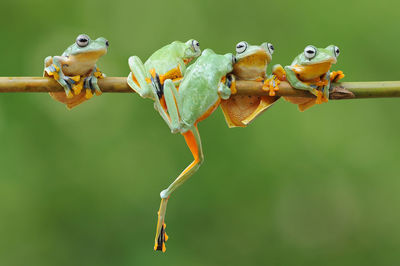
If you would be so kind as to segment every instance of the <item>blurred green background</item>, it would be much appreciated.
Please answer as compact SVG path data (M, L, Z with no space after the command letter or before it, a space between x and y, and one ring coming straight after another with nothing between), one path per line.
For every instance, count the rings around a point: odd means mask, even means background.
M1 94L0 99L0 135L2 140L0 156L0 265L60 266L83 265L297 265L400 265L400 177L399 99L378 99L329 102L300 114L295 106L282 100L246 129L228 129L220 109L199 125L206 161L195 176L175 193L170 201L166 220L170 237L166 255L152 251L160 192L193 160L181 136L172 134L149 102L133 94L108 94L95 98L71 111L45 94ZM220 53L233 52L237 42L245 40L254 45L269 41L276 46L273 63L287 64L310 43L322 48L332 43L342 48L336 69L344 70L347 81L400 80L399 68L400 54L399 15L400 2L395 0L365 1L212 1L157 1L87 1L1 0L0 76L41 76L44 58L49 55L60 55L82 32L96 38L102 35L110 40L109 54L100 60L99 67L109 76L127 76L127 58L135 54L145 60L153 51L174 40L198 39L203 49L209 47Z

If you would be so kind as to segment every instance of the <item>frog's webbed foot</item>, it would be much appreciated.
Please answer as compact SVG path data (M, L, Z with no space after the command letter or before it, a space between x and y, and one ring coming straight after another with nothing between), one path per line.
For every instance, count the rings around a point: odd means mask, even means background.
M45 76L53 77L64 89L66 94L67 98L72 98L73 94L71 90L72 88L73 80L69 77L63 75L59 66L52 64L48 66L47 66L44 71ZM45 61L48 61L47 57Z
M316 97L315 103L318 104L322 104L324 101L324 93L321 91L317 89L314 89L312 93L317 96Z
M156 251L160 251L165 252L166 250L165 242L168 240L168 235L166 234L166 230L165 217L168 198L164 199L162 199L161 202L160 208L158 212L158 220L157 224L155 241L154 250Z
M98 79L103 78L106 76L102 73L96 68L96 70L93 74L88 77L84 79L83 83L83 87L85 90L85 98L88 99L92 98L95 93L98 96L102 94L102 92L99 87L98 84Z
M265 91L269 91L269 96L271 96L271 97L276 95L276 91L279 91L279 87L280 81L277 76L273 75L269 78L265 80L264 80L262 89Z
M127 78L127 82L130 87L143 98L148 98L155 99L156 96L152 87L151 80L151 76L138 56L131 56L128 61L129 65L131 71Z
M333 82L337 82L341 79L345 77L344 73L342 72L344 71L332 71L330 74L330 81Z

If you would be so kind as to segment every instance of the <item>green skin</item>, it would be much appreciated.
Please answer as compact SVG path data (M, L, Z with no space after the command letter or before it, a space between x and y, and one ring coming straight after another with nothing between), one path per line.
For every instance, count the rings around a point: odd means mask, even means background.
M131 72L128 77L127 80L128 85L143 98L149 98L154 100L154 108L159 112L161 116L171 129L171 131L175 133L179 131L176 127L175 123L177 116L177 111L174 111L175 107L175 103L172 104L171 97L171 91L177 91L176 87L180 84L181 80L173 81L169 79L165 80L163 86L165 98L170 118L162 106L159 98L157 95L157 85L153 83L149 83L145 80L151 78L150 70L153 68L158 75L163 75L169 71L178 67L180 70L183 77L186 71L186 65L185 61L188 62L201 55L201 51L197 41L192 39L184 43L179 41L175 41L161 48L152 54L147 61L143 64L139 57L135 56L130 57L128 61ZM133 73L140 86L139 86L133 81L132 74ZM173 84L172 88L168 88L171 83Z
M211 49L206 49L198 59L187 70L184 78L180 85L179 93L170 79L166 81L164 87L165 98L170 116L170 126L174 131L182 133L190 131L195 135L199 150L200 160L198 166L202 163L203 157L200 138L196 125L197 121L201 117L213 106L221 99L228 99L231 94L231 89L220 80L228 73L232 71L232 54L219 55L214 53ZM179 185L186 180L183 178L178 178L165 190L161 192L161 198L167 198ZM192 173L196 171L198 167L193 167Z
M151 55L145 63L143 64L139 57L135 56L130 57L128 61L131 72L127 79L128 85L143 98L149 98L155 100L158 98L154 86L151 84L147 83L146 78L151 78L150 71L153 68L157 74L162 75L179 66L183 76L185 74L186 68L185 60L191 60L201 55L200 47L195 47L194 44L195 40L191 39L185 43L176 41L161 48ZM132 78L132 73L134 74L140 86L135 83ZM175 85L179 85L178 81Z
M220 80L233 70L232 64L235 60L232 54L219 55L214 53L211 49L206 49L198 59L192 65L187 68L185 75L179 87L179 92L176 88L172 80L166 80L164 84L164 95L169 117L163 117L173 132L179 132L185 135L185 139L189 134L194 142L195 152L192 145L188 144L192 152L195 159L175 180L167 189L163 190L160 194L162 200L158 214L158 221L155 242L155 249L165 251L165 236L164 221L166 212L167 202L172 193L198 170L204 159L201 143L200 136L196 126L200 118L209 114L221 99L228 99L231 94L231 89ZM159 107L158 111L162 114L163 108Z
M316 48L316 55L311 60L306 57L304 52L298 55L294 60L291 65L284 68L286 73L286 77L288 81L294 88L302 90L306 90L310 92L315 95L317 95L317 86L307 84L300 80L294 70L296 65L299 66L310 66L320 64L326 62L331 62L332 64L336 63L337 57L335 53L335 45L331 45L325 48ZM327 100L329 99L330 77L330 71L327 71L326 74L325 79L328 80L328 85L322 87L322 91Z
M50 74L55 69L50 65L53 64L59 68L58 74L60 78L56 80L64 89L67 95L72 95L71 88L73 81L68 77L78 75L83 76L88 75L85 80L84 84L84 88L90 88L92 92L97 91L101 93L101 91L97 83L97 79L94 75L97 68L96 63L101 56L107 53L108 45L108 41L102 37L95 40L88 39L88 44L84 47L80 47L76 42L67 48L61 56L47 57L45 60L45 73ZM69 73L67 75L63 73Z

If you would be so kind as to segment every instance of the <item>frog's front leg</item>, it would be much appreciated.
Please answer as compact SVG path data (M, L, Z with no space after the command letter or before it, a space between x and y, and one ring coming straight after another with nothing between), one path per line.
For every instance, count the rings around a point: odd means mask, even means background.
M148 98L155 99L156 96L152 87L151 82L147 82L151 77L149 72L146 69L139 57L135 56L131 56L128 61L131 72L127 79L128 85L137 93L144 98Z
M284 69L286 73L286 78L287 80L291 85L293 87L296 89L309 91L310 92L316 96L317 96L317 94L314 88L303 82L298 79L296 74L292 69L290 66L286 66Z
M194 160L176 179L167 189L163 190L160 194L161 198L161 202L160 207L158 214L158 219L156 231L155 243L154 250L160 250L165 252L166 248L165 246L165 242L168 238L165 231L165 219L167 204L170 196L173 192L176 189L186 181L198 170L202 163L204 159L202 149L200 136L196 125L194 125L186 132L182 134L184 137L188 147L193 155Z
M62 71L62 63L65 59L65 58L61 56L57 56L51 57L50 56L45 59L45 69L44 71L46 76L51 76L64 88L67 98L71 98L73 97L72 90L71 92L72 85L70 82L70 78L66 77Z
M226 85L226 77L224 77L219 84L218 89L218 94L221 99L225 100L229 99L232 94L232 88L231 87Z
M89 76L85 78L83 83L83 87L85 90L85 98L88 99L92 98L94 94L98 95L98 96L102 94L102 92L99 86L98 85L98 80L99 78L103 78L105 75L99 71L99 70L96 65L92 71Z

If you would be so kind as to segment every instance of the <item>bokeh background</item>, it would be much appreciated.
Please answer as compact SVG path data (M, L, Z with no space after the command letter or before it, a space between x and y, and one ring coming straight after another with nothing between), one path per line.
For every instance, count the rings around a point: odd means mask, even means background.
M95 98L71 111L45 94L1 94L0 99L0 266L143 265L380 265L400 265L400 177L399 99L378 99L328 102L300 114L295 106L282 100L246 129L228 129L220 109L199 125L206 161L195 176L175 193L170 201L166 220L170 237L166 255L152 251L160 193L193 159L180 135L173 135L150 103L134 94L108 94ZM127 58L135 54L145 60L153 51L174 40L198 39L203 49L209 47L220 53L234 52L236 43L243 40L255 45L269 40L276 48L272 63L287 64L310 43L322 48L333 43L342 49L336 68L346 72L346 81L368 81L399 80L400 42L398 13L400 2L395 0L333 1L255 1L183 1L173 0L133 1L79 0L59 1L1 0L0 76L41 76L44 58L49 55L60 55L82 32L94 37L104 36L110 40L109 54L99 61L100 68L109 76L124 76L128 74Z

